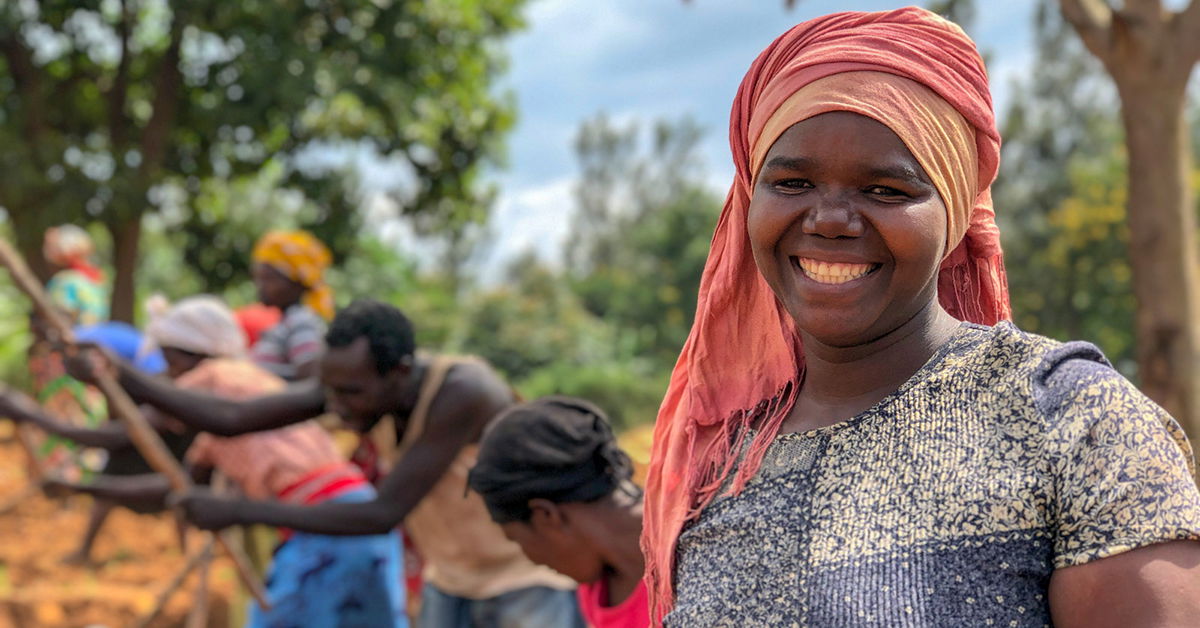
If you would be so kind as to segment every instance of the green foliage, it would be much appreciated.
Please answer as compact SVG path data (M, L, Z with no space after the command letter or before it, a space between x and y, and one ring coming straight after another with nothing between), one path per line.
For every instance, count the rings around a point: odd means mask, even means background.
M944 17L960 25L965 29L974 22L977 12L974 0L932 0L925 3L927 9Z
M17 388L27 388L31 382L25 358L26 353L32 342L32 337L29 332L28 319L29 307L26 301L13 284L6 279L0 282L0 381Z
M602 115L584 125L575 144L582 168L572 234L566 251L572 287L589 311L620 329L618 341L622 355L647 357L666 366L673 364L694 319L696 296L711 237L722 200L701 184L697 145L703 133L690 119L674 122L660 121L651 126L648 147L639 146L640 133L637 123L618 129Z
M466 308L461 336L454 339L456 344L485 358L514 381L527 377L536 370L555 365L559 368L574 368L611 360L614 356L612 338L615 330L585 310L575 296L567 290L561 277L529 255L512 262L507 285L488 290L474 297Z
M296 156L315 142L353 145L406 165L413 176L392 192L398 208L425 234L453 232L485 219L494 190L479 181L483 169L501 159L501 139L514 120L512 97L494 94L494 79L507 63L498 42L523 25L520 13L525 0L457 0L221 1L112 0L101 2L5 2L0 9L0 140L7 148L0 157L0 206L7 208L21 247L33 258L43 228L58 222L100 220L117 236L136 234L128 226L163 206L161 188L165 185L184 193L174 204L188 212L170 224L189 238L181 245L189 263L198 265L205 289L220 289L244 277L244 253L252 233L220 236L219 217L245 190L219 188L273 166L274 183L312 201L314 215L300 223L318 230L341 258L354 244L359 223L356 194L341 172L303 164ZM127 267L116 268L117 282L131 282L134 256ZM260 218L272 218L270 202L249 208ZM116 243L119 249L136 251L137 239Z
M695 151L702 132L690 121L657 122L643 135L636 123L617 128L602 115L582 126L575 145L581 168L570 237L564 247L565 269L549 266L529 253L510 262L503 284L459 291L454 277L437 278L394 301L411 314L420 335L433 326L422 346L480 355L501 371L527 399L554 393L581 396L600 404L621 428L653 421L670 373L694 317L695 298L721 200L702 186L703 172Z
M1097 343L1126 375L1135 376L1133 321L1135 306L1131 288L1125 221L1126 164L1114 93L1097 61L1086 52L1059 15L1056 4L1044 1L1039 7L1034 25L1039 57L1029 81L1018 84L1002 135L1005 139L1003 165L994 193L1004 241L1015 322L1024 329L1063 340L1083 339Z
M588 399L604 409L618 430L654 422L668 383L670 369L660 367L650 370L639 369L637 363L622 361L573 366L560 364L538 370L517 384L517 389L528 399L553 394L569 395Z

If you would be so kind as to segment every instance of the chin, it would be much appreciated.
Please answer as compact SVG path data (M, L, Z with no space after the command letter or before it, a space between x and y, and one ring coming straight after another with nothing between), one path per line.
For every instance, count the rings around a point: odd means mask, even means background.
M804 305L797 307L788 307L788 313L792 318L792 323L799 333L814 337L817 341L839 345L869 334L872 326L876 322L874 317L866 317L863 310L858 307L809 307Z
M860 345L876 339L878 335L873 328L877 320L861 320L861 311L850 313L840 313L826 312L819 316L792 316L796 329L803 334L824 345L832 347L850 347Z

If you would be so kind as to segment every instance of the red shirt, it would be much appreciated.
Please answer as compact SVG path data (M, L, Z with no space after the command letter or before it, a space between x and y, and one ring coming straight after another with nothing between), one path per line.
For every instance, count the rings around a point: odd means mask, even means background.
M648 628L650 624L647 593L644 582L639 580L637 586L627 598L615 606L605 606L608 599L608 582L604 578L594 583L578 585L577 596L583 617L592 628Z

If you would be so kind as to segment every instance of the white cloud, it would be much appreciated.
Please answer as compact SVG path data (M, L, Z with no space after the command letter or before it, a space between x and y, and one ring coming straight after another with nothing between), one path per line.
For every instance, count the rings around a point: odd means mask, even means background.
M989 69L989 77L994 107L998 120L1003 120L1007 114L1011 101L1014 85L1027 79L1036 60L1036 56L1033 50L1022 50L1000 58Z
M811 17L837 10L877 10L902 6L912 2L884 0L807 0L788 12L781 0L693 0L686 4L679 0L609 0L583 3L576 0L541 0L530 5L528 30L514 39L510 47L513 68L506 82L516 92L520 109L518 125L509 140L510 170L496 175L502 191L489 228L494 241L485 257L487 272L496 273L505 260L532 247L545 260L558 260L574 204L571 189L578 172L571 145L579 125L602 110L618 121L691 116L707 131L701 149L705 164L705 180L723 196L733 178L727 139L729 108L741 77L759 51L789 26ZM981 48L991 54L992 89L997 110L1002 116L1009 102L1012 78L1022 75L1034 61L1031 32L1034 0L979 3L978 19L971 30Z
M652 35L651 24L639 19L619 2L586 3L575 0L543 0L534 4L528 18L531 29L514 39L511 48L514 58L520 58L523 66L519 71L532 76L551 78L557 82L569 81L573 78L589 79L589 75L562 73L563 66L588 66L610 57L614 51L624 49Z
M497 236L481 269L485 283L497 280L505 262L529 250L535 251L539 258L551 264L558 264L561 260L562 247L569 230L571 216L574 210L574 177L564 177L539 185L521 188L511 187L502 193L489 223L489 230Z

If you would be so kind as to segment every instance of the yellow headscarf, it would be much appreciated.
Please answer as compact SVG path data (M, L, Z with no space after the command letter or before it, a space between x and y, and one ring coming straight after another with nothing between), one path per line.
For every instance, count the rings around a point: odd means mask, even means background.
M332 261L332 254L324 244L307 231L296 230L292 231L270 231L260 238L253 251L252 258L254 262L269 265L307 289L302 302L328 321L334 317L334 301L332 289L324 282L324 273Z

